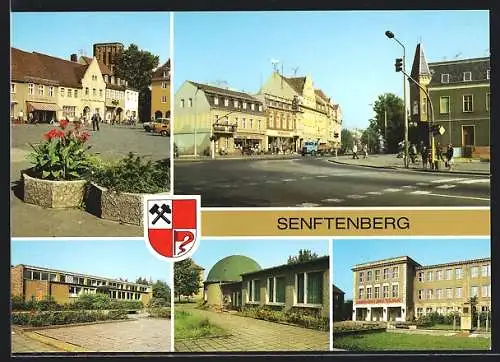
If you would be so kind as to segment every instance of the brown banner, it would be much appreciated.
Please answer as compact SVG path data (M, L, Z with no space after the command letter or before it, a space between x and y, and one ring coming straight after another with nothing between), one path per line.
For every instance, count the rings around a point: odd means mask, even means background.
M202 209L202 235L206 237L279 236L406 236L490 236L490 209L431 209L365 210L361 209L351 210L260 210L233 210Z

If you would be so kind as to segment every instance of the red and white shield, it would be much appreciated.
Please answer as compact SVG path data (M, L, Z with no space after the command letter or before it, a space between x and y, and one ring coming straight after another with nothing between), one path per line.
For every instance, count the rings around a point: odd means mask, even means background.
M200 195L194 195L190 196L184 195L171 195L165 196L153 195L149 195L144 198L144 215L145 239L148 246L153 253L164 259L171 261L179 261L187 258L192 255L197 247L201 235L200 200Z

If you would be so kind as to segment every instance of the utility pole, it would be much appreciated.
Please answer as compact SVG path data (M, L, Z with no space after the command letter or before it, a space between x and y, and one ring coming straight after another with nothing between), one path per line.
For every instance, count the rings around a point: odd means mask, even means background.
M387 106L385 106L384 113L384 146L387 153Z

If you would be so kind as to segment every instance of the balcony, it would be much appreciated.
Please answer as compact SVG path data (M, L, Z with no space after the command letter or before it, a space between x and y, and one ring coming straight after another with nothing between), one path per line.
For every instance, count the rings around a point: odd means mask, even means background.
M214 133L228 134L232 134L236 132L237 128L237 125L223 124L219 124L215 123L217 124L213 124L213 129Z

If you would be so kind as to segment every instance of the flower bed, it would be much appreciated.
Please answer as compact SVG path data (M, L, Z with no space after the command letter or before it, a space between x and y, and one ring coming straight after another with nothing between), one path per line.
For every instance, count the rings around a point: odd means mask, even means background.
M298 325L306 328L324 331L329 331L329 318L312 314L306 311L300 311L290 310L284 311L281 306L279 308L267 306L265 307L244 307L240 312L239 310L238 315L274 322Z
M28 313L24 312L12 312L11 316L12 324L17 325L38 327L43 326L60 325L91 322L110 320L118 320L127 319L127 312L123 310L111 310L106 312L102 311L33 311Z

